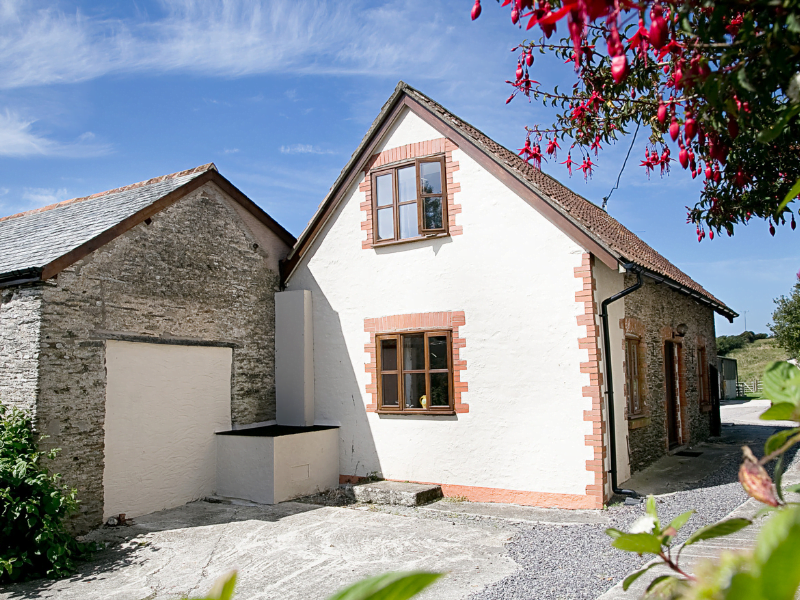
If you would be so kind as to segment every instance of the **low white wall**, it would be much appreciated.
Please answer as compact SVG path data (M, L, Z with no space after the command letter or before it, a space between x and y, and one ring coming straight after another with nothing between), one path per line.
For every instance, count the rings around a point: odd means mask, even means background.
M186 346L108 341L106 347L107 386L106 390L104 492L104 518L121 513L133 517L177 506L211 494L215 488L216 468L215 432L231 428L231 372L232 350L227 348Z
M280 502L312 494L321 491L338 488L339 482L339 431L335 428L276 437L274 467L275 476L274 501Z
M464 210L454 218L464 235L368 250L362 249L364 215L359 204L367 199L355 183L290 280L287 288L312 290L314 300L316 423L341 424L340 473L363 476L378 471L387 478L528 491L585 494L586 485L595 482L585 463L594 457L583 436L592 433L591 423L584 421L583 410L591 410L591 399L582 397L582 387L589 384L589 376L580 372L580 363L588 359L588 352L578 348L578 339L586 335L575 319L583 310L574 295L583 286L572 270L580 265L585 251L459 149L452 156L461 165L454 178L462 187L455 200ZM459 329L467 344L460 352L468 367L462 374L470 389L462 397L470 412L450 417L382 416L364 410L371 400L364 390L371 379L364 369L369 357L364 348L370 337L364 331L364 319L387 315L464 310L467 324ZM444 136L407 111L379 150Z
M275 469L274 460L274 442L276 438L259 436L217 435L217 467L215 493L219 496L249 500L270 505L275 503L274 486Z

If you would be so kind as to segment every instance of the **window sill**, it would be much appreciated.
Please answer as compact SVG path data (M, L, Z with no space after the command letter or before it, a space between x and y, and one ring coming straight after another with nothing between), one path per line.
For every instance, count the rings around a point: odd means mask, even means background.
M651 421L650 417L646 415L635 415L628 417L629 425L629 429L633 430L645 427L650 425Z
M450 237L449 232L442 232L433 234L398 240L390 240L374 242L371 248L378 248L386 246L391 246L434 239Z
M702 404L701 403L700 408L701 413L708 413L712 411L713 407L711 404Z
M376 412L381 415L415 416L452 416L456 414L455 410L448 408L447 409L435 410L403 410L405 411L394 410L378 409Z

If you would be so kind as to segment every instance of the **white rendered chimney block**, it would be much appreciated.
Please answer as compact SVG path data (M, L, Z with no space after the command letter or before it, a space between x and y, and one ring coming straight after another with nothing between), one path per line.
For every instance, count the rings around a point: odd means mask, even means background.
M315 413L314 398L313 329L312 299L310 289L292 291L276 292L275 297L276 325L275 341L276 347L276 382L277 424L281 425L305 427L313 425Z

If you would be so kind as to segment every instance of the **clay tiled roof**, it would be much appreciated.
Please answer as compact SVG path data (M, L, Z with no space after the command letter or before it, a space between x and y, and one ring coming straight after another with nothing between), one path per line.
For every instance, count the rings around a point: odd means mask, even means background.
M631 262L695 292L720 307L722 313L736 314L722 302L602 209L593 203L577 194L547 174L527 163L516 154L493 140L477 129L451 113L443 107L417 90L402 82L398 87L463 135L505 167L508 171L527 182L538 194L555 205L598 242L618 255L622 262Z
M89 196L73 199L0 219L0 278L11 278L16 274L44 268L48 264L89 241L206 172L217 170L213 164L207 164L192 169L167 175Z

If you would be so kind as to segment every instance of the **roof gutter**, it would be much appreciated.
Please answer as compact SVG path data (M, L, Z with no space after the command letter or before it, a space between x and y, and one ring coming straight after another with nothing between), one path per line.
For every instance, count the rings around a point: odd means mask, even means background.
M639 494L633 490L619 488L617 480L616 428L614 406L614 395L610 335L608 321L608 306L635 291L643 286L643 268L632 263L623 264L625 270L637 274L637 283L603 300L601 304L601 317L603 333L605 367L604 371L605 379L605 391L607 398L609 420L610 466L612 493L638 498Z
M30 268L22 269L0 274L0 288L4 288L19 285L41 281L42 277L42 267L32 267Z

